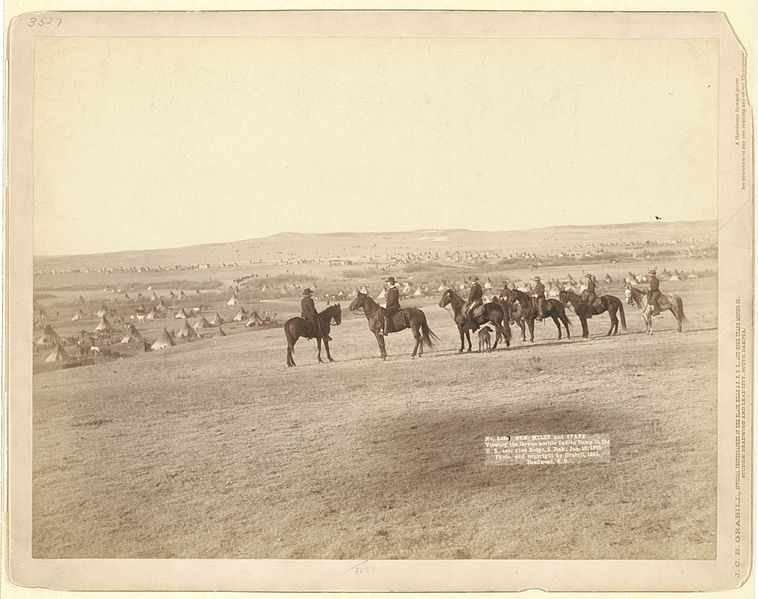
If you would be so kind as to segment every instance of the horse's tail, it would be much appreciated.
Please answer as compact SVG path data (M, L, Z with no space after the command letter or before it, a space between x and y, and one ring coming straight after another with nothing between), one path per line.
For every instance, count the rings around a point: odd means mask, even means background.
M427 320L424 313L421 325L422 340L429 348L433 348L433 341L439 341L439 339L433 332L428 325Z
M627 327L625 319L625 315L623 301L622 303L619 299L619 305L620 317L622 328L622 330L626 332L627 331Z
M680 296L675 296L675 298L678 314L679 312L680 317L683 322L687 322L687 318L684 312L683 306L683 302Z

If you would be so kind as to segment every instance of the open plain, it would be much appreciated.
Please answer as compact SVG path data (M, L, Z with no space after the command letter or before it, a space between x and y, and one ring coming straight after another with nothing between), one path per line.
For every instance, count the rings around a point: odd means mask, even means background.
M590 320L590 338L582 341L578 318L569 310L573 338L559 341L553 322L536 323L534 343L522 342L514 326L511 347L488 353L458 353L458 335L448 312L438 306L437 285L454 271L521 281L538 273L545 279L567 275L566 265L531 267L481 263L461 266L356 263L350 266L261 264L274 275L334 289L370 285L375 296L387 272L434 282L434 295L402 300L423 309L439 341L419 359L411 360L412 337L408 330L387 336L388 360L382 363L364 316L347 312L348 300L342 302L343 322L332 329L334 363L316 363L315 341L301 339L296 347L297 368L286 368L282 326L247 328L241 323L222 325L229 334L75 368L41 367L33 378L33 554L35 558L161 558L456 559L714 559L716 547L716 345L717 281L714 259L679 254L609 262L598 256L572 268L578 280L584 270L615 279L600 290L624 299L623 276L655 266L711 273L693 280L663 281L662 290L682 296L688 321L680 335L670 312L655 319L656 334L647 336L639 310L625 303L626 333L606 338L609 321L605 313ZM170 288L191 290L214 277L221 282L206 317L218 311L228 322L238 308L226 305L229 284L253 268L239 264L231 269L172 273L161 290L159 273L58 273L35 276L35 292L61 336L92 328L98 320L69 321L79 295L96 304L105 300L103 284L147 292L148 276L161 296ZM611 460L602 463L539 465L486 465L483 440L490 435L603 434L610 439ZM248 308L277 312L279 320L299 314L299 294L250 301ZM165 319L137 325L148 342L179 321ZM128 321L133 306L112 305Z

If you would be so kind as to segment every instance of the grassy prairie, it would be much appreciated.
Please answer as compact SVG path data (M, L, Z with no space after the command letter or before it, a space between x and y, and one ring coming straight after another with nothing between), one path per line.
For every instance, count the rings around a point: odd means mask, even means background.
M656 318L656 335L646 337L639 312L627 306L628 334L606 339L607 315L590 320L590 340L557 341L552 321L536 327L536 341L489 353L457 355L458 337L448 314L429 299L419 303L441 341L420 360L410 360L412 341L408 331L388 336L389 359L382 363L363 316L345 314L343 324L332 331L334 364L316 364L314 341L300 340L296 350L297 368L286 369L284 336L280 329L250 331L231 326L238 333L87 367L39 373L33 378L33 557L334 558L392 559L477 558L714 559L716 546L716 278L663 285L682 294L690 321L683 334L677 334L671 315ZM578 465L504 466L484 464L485 435L600 433L611 439L611 462ZM286 317L297 312L296 298L279 306ZM575 336L580 334L579 322L570 311ZM618 285L608 290L624 297Z

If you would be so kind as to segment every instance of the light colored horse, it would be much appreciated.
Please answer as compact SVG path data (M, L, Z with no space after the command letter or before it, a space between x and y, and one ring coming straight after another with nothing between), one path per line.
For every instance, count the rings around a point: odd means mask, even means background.
M658 301L658 309L648 303L648 294L640 289L634 287L628 282L625 287L626 303L636 305L640 308L646 327L646 332L649 336L653 334L653 317L661 314L662 312L669 311L673 314L677 321L677 332L683 332L683 324L687 319L684 312L682 300L680 296L672 294L661 294Z

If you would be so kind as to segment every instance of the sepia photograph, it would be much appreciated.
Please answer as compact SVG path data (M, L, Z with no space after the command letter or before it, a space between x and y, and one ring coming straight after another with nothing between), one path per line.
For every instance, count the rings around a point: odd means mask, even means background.
M751 523L739 510L751 502L752 318L752 122L741 48L723 14L711 14L333 13L227 15L36 13L17 18L11 48L11 142L17 142L18 230L10 232L12 364L21 393L10 395L26 431L14 441L11 510L11 557L24 556L18 577L56 587L53 570L34 580L32 566L66 568L96 560L175 560L199 564L276 559L276 573L255 570L233 590L517 590L540 579L529 564L555 562L556 580L540 586L547 589L696 590L736 587L749 572ZM679 572L670 578L596 573L609 560ZM206 588L212 582L189 569L182 579L155 588ZM285 574L323 561L331 568L320 582ZM69 577L61 588L123 588L105 573L85 587ZM390 574L415 564L438 564L422 574ZM465 568L497 568L500 575L478 579ZM525 572L502 574L516 560ZM585 568L572 581L571 563Z

